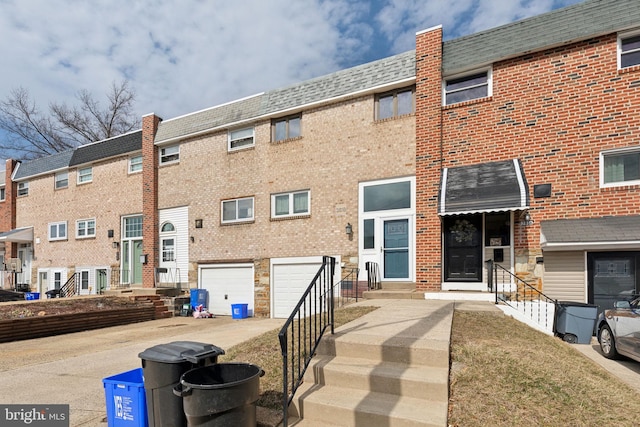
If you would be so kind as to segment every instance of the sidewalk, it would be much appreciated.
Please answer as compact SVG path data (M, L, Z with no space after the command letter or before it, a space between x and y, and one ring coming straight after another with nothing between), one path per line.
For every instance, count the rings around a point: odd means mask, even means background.
M169 342L186 340L213 344L225 349L268 331L282 327L283 319L270 319L252 318L234 320L229 317L218 317L214 319L195 319L191 317L172 318L58 336L0 344L0 401L4 404L70 404L70 426L106 426L105 396L102 379L122 372L141 367L141 361L138 357L139 353L152 346Z

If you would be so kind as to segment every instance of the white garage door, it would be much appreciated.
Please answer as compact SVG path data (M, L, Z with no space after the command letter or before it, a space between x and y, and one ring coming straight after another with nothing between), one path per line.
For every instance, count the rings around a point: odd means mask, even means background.
M253 265L221 265L219 266L201 266L199 270L200 282L200 288L208 290L208 308L211 313L221 315L232 315L231 304L247 304L248 316L253 316L254 304L254 276Z
M303 293L309 285L323 263L322 262L293 263L272 264L273 301L273 318L288 318L300 299Z

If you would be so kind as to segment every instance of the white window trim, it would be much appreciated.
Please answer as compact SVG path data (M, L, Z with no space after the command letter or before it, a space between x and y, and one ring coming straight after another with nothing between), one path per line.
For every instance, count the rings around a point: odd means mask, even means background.
M56 241L67 240L68 238L68 228L67 221L57 221L59 222L54 222L48 223L47 229L48 239L50 241ZM53 238L51 236L51 227L55 225L57 232L57 237ZM60 237L60 226L64 224L65 231L65 235L62 237Z
M640 185L640 180L625 181L621 181L609 183L604 182L605 177L604 168L604 161L605 157L612 155L621 155L635 153L640 153L640 146L638 147L631 147L620 149L611 150L603 151L599 153L599 182L600 188L622 187L627 186Z
M24 182L19 182L17 188L17 196L28 196L29 192L29 182L27 181L22 181ZM23 194L20 193L22 192Z
M68 171L64 171L62 172L58 172L54 174L54 189L59 190L57 189L61 189L68 188L69 184L68 179ZM62 186L60 186L57 184L61 181L65 181L66 179L66 185ZM66 178L61 180L57 179L63 174L66 174Z
M232 199L223 200L220 205L220 215L221 223L226 224L249 222L254 221L255 215L255 199L252 195L252 197L247 197ZM252 200L252 210L250 218L238 218L238 212L237 205L238 207L238 202L244 200ZM235 202L236 206L236 219L232 220L224 220L224 203Z
M173 144L175 145L170 145L162 147L159 150L159 165L163 165L179 163L180 159L180 144ZM177 148L177 153L173 153L168 155L163 154L163 150L171 149L172 148ZM177 158L174 160L168 160L164 161L163 159L166 157L176 156L177 154Z
M245 128L234 129L228 131L228 148L227 146L229 152L236 151L256 146L255 145L255 127L247 127ZM250 129L252 132L251 138L252 140L251 144L248 144L237 147L232 147L232 142L241 140L246 139L249 137L231 139L234 132L245 131Z
M93 168L92 166L88 166L86 167L78 168L77 171L77 184L80 185L91 183L93 180ZM90 179L86 180L87 181L82 181L82 176L90 176ZM84 170L91 170L90 174L87 174L83 175L82 172Z
M6 189L5 185L0 185L0 201L5 201L6 199Z
M141 154L140 154L129 157L128 162L128 174L134 174L141 173L143 165L142 167L143 158ZM140 162L135 164L137 166L139 163L140 169L138 170L132 170L133 163L133 159L138 159L136 158L140 158Z
M305 216L309 216L311 212L311 203L310 190L300 190L296 191L287 192L272 194L271 197L271 218L275 219L295 217ZM307 195L307 211L303 213L293 213L294 194L300 194L305 192ZM289 198L289 213L282 215L276 215L276 197L287 195Z
M471 71L444 77L442 81L442 106L455 105L464 102L472 102L478 100L487 98L493 96L493 88L492 67L485 68L477 69ZM446 101L447 89L446 91L447 81L452 80L458 79L486 72L487 73L487 93L486 97L476 98L464 101L462 101L450 104L447 104ZM464 89L468 89L474 87L479 87L485 85L477 85L475 86L470 86Z
M640 64L628 67L623 68L621 64L622 60L622 40L632 37L640 35L640 30L636 30L630 32L622 33L618 34L617 43L617 66L618 70L622 70L640 65Z
M94 218L90 218L86 219L81 219L76 221L76 239L95 238L96 234L96 219ZM88 221L89 222L93 220L93 234L88 234ZM81 222L85 224L84 229L87 233L87 234L83 235L80 235L80 226Z

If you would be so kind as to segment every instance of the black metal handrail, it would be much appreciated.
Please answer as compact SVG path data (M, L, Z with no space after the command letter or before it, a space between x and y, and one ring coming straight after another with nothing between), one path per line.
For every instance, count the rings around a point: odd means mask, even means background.
M376 290L381 289L381 282L378 263L374 262L365 262L365 266L367 273L367 281L369 290Z
M362 289L360 289L358 280L359 268L355 268L351 269L345 269L341 281L335 284L334 288L339 289L333 292L337 307L342 307L352 302L357 302L362 296Z
M288 427L288 408L300 384L312 357L326 329L330 327L332 335L334 331L334 289L333 280L335 269L335 258L325 256L320 268L282 328L278 335L282 353L283 363L283 426Z
M59 296L62 297L69 297L79 294L77 287L79 282L77 278L79 275L79 273L73 273L65 283L60 289Z
M547 330L554 329L555 311L557 304L557 300L550 297L545 294L492 260L487 261L488 267L488 283L489 291L495 292L495 304L501 302L513 308Z

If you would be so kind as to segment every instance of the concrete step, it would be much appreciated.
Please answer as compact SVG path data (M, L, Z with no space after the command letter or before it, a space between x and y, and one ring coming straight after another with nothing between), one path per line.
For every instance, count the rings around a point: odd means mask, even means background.
M315 426L322 422L339 426L374 426L397 427L441 427L446 426L448 403L447 399L433 401L362 390L344 388L331 386L309 385L305 383L298 390L290 408L289 413L294 417L302 417L305 423Z
M399 290L412 291L416 289L416 284L413 282L386 282L386 281L381 283L381 289L384 290Z
M337 357L333 358L321 357L314 357L311 364L305 373L304 382L322 385L327 385L364 390L401 396L431 400L436 400L448 395L448 367L412 366L390 362L379 362L367 359Z
M372 360L378 362L389 362L406 364L411 366L415 365L448 368L449 364L449 344L448 339L416 339L411 337L401 336L385 337L385 336L351 333L342 335L331 335L323 337L315 354L325 356L338 356Z
M366 299L424 299L424 292L417 292L414 290L391 290L382 289L378 290L364 291L361 296Z

